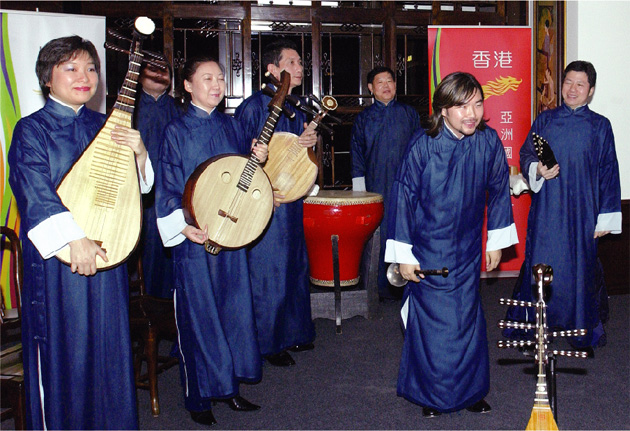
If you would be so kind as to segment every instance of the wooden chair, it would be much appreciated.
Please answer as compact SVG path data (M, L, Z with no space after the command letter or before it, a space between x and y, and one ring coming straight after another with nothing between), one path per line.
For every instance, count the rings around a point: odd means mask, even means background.
M178 359L174 357L159 355L158 351L159 343L162 339L175 339L177 333L174 312L174 300L154 297L146 294L144 282L142 260L140 254L136 252L129 263L130 273L130 329L133 348L135 383L137 388L150 390L152 416L158 416L160 412L158 390L158 374L178 363ZM146 372L142 372L144 361L147 365ZM135 266L136 274L132 273Z
M26 429L26 401L22 359L21 330L21 297L23 277L23 265L21 244L14 230L2 225L0 234L5 236L9 240L11 251L11 263L10 276L15 288L17 302L15 308L9 310L5 309L4 296L0 305L1 342L0 361L0 387L2 406L8 408L0 414L1 421L12 416L14 420L14 429L19 430Z

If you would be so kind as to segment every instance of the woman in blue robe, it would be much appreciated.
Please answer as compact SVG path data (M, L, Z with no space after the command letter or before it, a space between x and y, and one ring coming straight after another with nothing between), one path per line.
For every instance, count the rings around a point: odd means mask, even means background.
M352 128L351 149L353 190L379 193L383 196L384 212L380 228L380 249L378 275L378 289L380 298L391 298L396 296L386 277L387 264L383 261L387 236L387 223L389 211L389 193L408 143L416 131L421 130L419 115L415 109L396 100L396 83L394 73L389 68L380 66L372 70L367 77L369 90L373 93L375 100L373 104L361 112L357 117Z
M171 122L166 128L156 179L156 195L157 223L164 245L172 248L174 262L175 292L175 310L180 352L180 367L186 407L195 421L207 425L216 423L210 407L213 401L225 401L234 410L246 411L260 408L239 396L239 382L258 382L262 375L262 363L257 342L250 280L245 249L223 250L217 255L207 253L203 245L208 236L206 232L186 223L183 212L182 200L186 182L198 165L212 157L228 153L249 154L251 145L242 133L236 120L215 109L224 97L225 85L223 68L215 60L205 57L189 59L183 69L184 88L192 99L185 114ZM266 146L258 145L255 151L260 160L266 160Z
M385 257L386 261L399 263L401 275L410 282L405 289L402 313L405 329L398 381L398 395L423 406L423 415L429 417L466 408L475 412L485 412L491 409L484 399L489 390L489 364L486 325L481 305L479 289L484 211L487 200L488 238L486 246L486 270L490 271L498 265L502 249L518 242L512 215L509 187L509 171L503 146L494 130L486 126L483 120L483 89L471 74L456 72L445 77L435 92L433 103L432 128L426 134L419 132L412 138L391 191L389 235ZM417 277L413 270L449 268L449 277Z
M562 89L563 103L560 107L541 113L533 123L531 131L547 140L555 156L557 165L547 168L539 161L530 132L520 151L521 172L527 173L533 195L528 220L525 259L521 275L521 283L516 285L513 299L537 302L532 290L533 283L532 266L539 263L550 265L554 271L547 306L547 323L550 328L565 329L587 329L586 336L566 338L577 348L599 347L606 343L603 321L607 315L605 287L601 281L601 269L597 257L598 238L608 233L621 233L621 200L619 168L615 150L613 131L609 120L589 109L588 100L593 94L596 81L596 71L590 62L576 61L568 65L564 72ZM508 319L534 322L535 310L512 306L508 312ZM505 336L523 337L522 331L505 330Z
M143 64L139 81L141 87L135 113L136 127L140 132L152 160L159 160L159 151L163 139L165 126L172 120L179 117L181 113L173 98L167 93L171 82L170 68L163 70L149 64ZM155 192L143 196L143 222L141 239L139 246L142 258L144 282L147 294L162 298L172 298L173 282L173 262L170 249L163 246L156 224L155 199Z
M262 236L249 248L248 254L259 343L262 355L273 365L293 365L294 361L286 350L292 348L296 350L312 347L315 331L311 316L309 270L303 223L303 198L282 205L276 208L270 222ZM257 138L269 116L270 97L259 91L242 102L235 112L235 118L239 120L248 139ZM271 44L266 52L277 52L277 56L263 56L263 63L280 80L280 71L284 69L291 73L291 89L301 84L303 69L296 50L281 44L275 50ZM300 111L293 110L296 115L292 120L281 114L274 131L289 132L299 136L304 132L305 114ZM311 146L316 142L316 136L312 131L307 139Z
M55 191L62 179L103 125L106 117L83 106L94 96L98 85L100 65L97 53L91 42L73 36L52 40L39 51L36 69L42 91L48 98L44 108L17 122L8 156L10 168L9 181L20 212L24 263L24 288L22 294L22 331L27 420L27 429L138 429L138 424L128 319L128 282L126 264L96 272L96 259L106 257L105 252L84 234ZM126 141L136 154L142 193L149 192L153 181L153 172L139 132L118 125L111 139L120 143ZM71 267L54 258L60 249L70 246Z

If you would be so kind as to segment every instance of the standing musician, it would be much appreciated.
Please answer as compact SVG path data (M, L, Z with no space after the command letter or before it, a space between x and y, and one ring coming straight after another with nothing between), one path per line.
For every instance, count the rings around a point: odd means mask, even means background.
M485 124L483 89L475 77L467 73L455 72L445 77L435 91L432 106L433 110L427 135L419 131L411 140L391 190L389 235L385 257L386 261L400 263L400 273L404 278L413 282L406 285L401 313L405 324L405 334L398 379L397 394L423 407L423 416L430 417L462 409L480 413L491 411L484 398L489 390L489 363L486 324L482 310L479 290L484 212L487 197L488 239L486 245L486 270L491 271L499 264L502 249L518 242L512 214L509 186L509 170L503 146L496 132ZM414 272L423 268L438 268L449 267L449 278L416 276Z
M353 190L379 193L383 196L384 206L383 220L380 226L380 240L379 263L377 280L379 297L383 299L400 298L400 292L387 281L386 273L387 265L384 260L384 254L387 236L388 202L390 189L410 138L416 131L421 130L420 118L415 109L396 100L396 82L394 73L389 67L379 66L370 71L367 76L368 88L374 96L375 102L359 114L352 127L351 149ZM371 261L366 253L365 260Z
M179 117L181 113L174 100L168 93L172 77L171 68L167 66L163 69L148 63L143 63L140 73L139 83L141 87L135 112L136 116L136 126L140 133L152 160L158 160L165 127L173 119ZM141 239L139 245L143 266L143 276L147 294L162 298L172 298L173 280L173 263L170 249L164 247L160 238L156 222L155 203L155 192L143 196L143 221Z
M558 163L548 167L538 160L530 132L520 151L521 171L527 174L533 194L528 219L525 260L513 296L517 300L532 301L532 267L541 261L553 267L554 277L551 296L547 302L547 321L550 328L574 329L579 328L588 329L585 336L566 338L574 347L585 349L592 357L595 347L607 344L603 323L607 315L607 295L601 264L597 258L598 238L609 233L620 234L622 224L620 180L612 126L608 119L590 110L588 103L594 92L597 74L593 65L586 61L574 61L564 69L562 85L562 106L542 112L533 123L531 131L547 140ZM526 320L525 309L511 306L507 317L512 320ZM521 337L518 331L505 329L505 336Z
M293 202L278 205L267 229L261 238L249 249L248 254L260 351L269 363L276 366L290 366L296 363L287 350L298 351L312 349L315 331L311 316L308 261L303 224L302 198ZM303 68L296 46L289 40L279 40L267 46L262 57L262 69L271 73L279 80L283 69L291 74L290 92L302 84ZM272 98L259 91L243 101L236 111L235 116L241 123L247 137L254 138L260 133L269 115L268 105ZM299 136L299 143L306 148L316 144L317 138L315 131L306 131L305 113L297 111L293 120L282 115L277 122L275 131L291 132Z
M128 320L128 282L126 264L96 273L96 256L107 261L106 252L84 234L58 196L56 188L104 123L106 116L84 106L96 94L100 73L100 60L92 43L77 36L52 39L40 51L35 66L41 89L47 100L44 108L17 122L8 156L10 171L9 181L16 199L22 222L22 236L25 267L24 288L22 299L22 340L28 429L138 429L138 423ZM138 131L117 125L111 133L112 140L133 150L136 156L141 192L148 193L153 183L153 170L145 147ZM70 247L71 267L52 257L63 247Z
M205 251L204 242L208 239L207 226L200 229L186 223L182 207L182 199L187 180L199 165L211 157L228 153L250 154L252 140L246 138L236 120L216 109L224 97L225 88L224 67L208 56L188 59L183 69L183 94L190 98L185 115L172 121L166 128L157 172L156 195L157 225L165 247L172 247L175 270L175 310L180 350L180 368L184 389L185 405L195 422L206 425L217 423L210 408L213 401L226 402L233 411L250 411L260 409L239 395L239 382L256 382L262 378L262 363L257 340L251 289L245 249L222 251L216 256ZM257 145L253 150L259 160L265 161L268 153L266 145Z

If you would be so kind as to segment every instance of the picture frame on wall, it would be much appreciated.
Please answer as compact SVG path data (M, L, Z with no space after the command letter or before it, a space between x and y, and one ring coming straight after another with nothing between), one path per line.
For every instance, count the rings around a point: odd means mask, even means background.
M543 111L557 107L561 102L561 80L564 67L565 7L565 1L537 1L532 3L534 8L534 21L533 26L535 46L534 53L535 117Z

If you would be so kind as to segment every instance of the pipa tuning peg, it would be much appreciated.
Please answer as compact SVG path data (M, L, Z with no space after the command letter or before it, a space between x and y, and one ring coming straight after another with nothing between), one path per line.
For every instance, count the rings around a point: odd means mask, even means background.
M526 301L520 301L511 299L501 298L500 297L499 302L499 303L503 305L517 306L524 307L535 307L536 305L535 303Z
M528 330L534 329L536 328L535 324L519 322L512 321L500 320L498 323L498 327L502 329L507 328L512 328Z
M566 337L579 336L583 336L587 334L587 330L585 329L573 329L575 330L561 331L556 331L551 333L550 335L554 337Z
M497 343L497 347L500 348L515 348L529 346L533 346L537 343L529 340L511 341L499 340Z
M579 358L583 359L588 357L588 352L578 351L572 351L556 350L549 352L557 356L563 356L570 357Z

